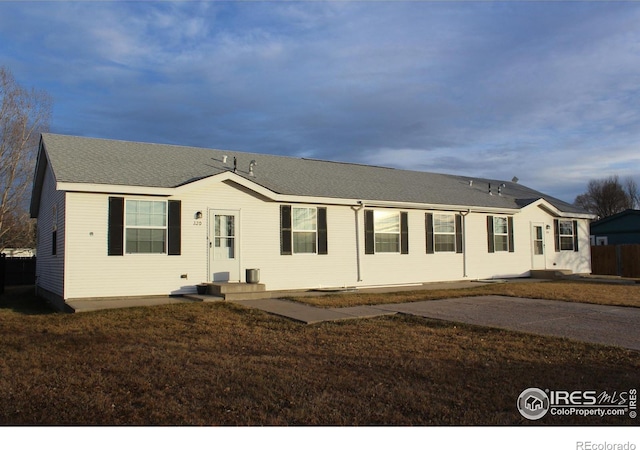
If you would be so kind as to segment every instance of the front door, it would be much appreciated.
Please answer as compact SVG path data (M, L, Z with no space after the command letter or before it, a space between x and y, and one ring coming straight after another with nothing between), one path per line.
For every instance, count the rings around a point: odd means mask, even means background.
M545 257L544 230L544 224L540 223L533 223L531 231L532 243L532 269L546 269Z
M209 222L209 266L210 280L216 282L240 282L239 232L239 211L221 210L210 211Z

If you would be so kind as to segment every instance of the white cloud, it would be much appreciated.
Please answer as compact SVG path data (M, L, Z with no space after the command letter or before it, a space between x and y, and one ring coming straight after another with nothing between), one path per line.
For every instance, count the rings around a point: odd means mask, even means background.
M640 7L635 4L562 3L314 2L291 3L161 2L52 2L36 6L0 3L0 40L10 42L12 46L0 46L0 58L13 62L33 85L51 90L56 100L54 127L72 133L283 153L507 179L514 175L538 189L559 192L571 201L580 184L613 169L622 176L640 172L635 145L640 139L640 68L636 63L640 44Z

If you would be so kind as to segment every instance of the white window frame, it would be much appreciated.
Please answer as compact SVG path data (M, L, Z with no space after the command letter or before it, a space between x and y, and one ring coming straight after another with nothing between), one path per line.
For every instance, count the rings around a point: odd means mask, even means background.
M291 223L292 243L291 248L292 254L318 254L318 207L298 207L292 206L291 211ZM313 222L312 220L313 229L300 228L300 222L296 223L296 210L313 210ZM314 235L312 251L302 251L296 250L296 236L300 236L302 234L313 234Z
M437 253L456 253L456 218L454 214L433 214L433 251ZM449 242L443 243L439 241L438 237L445 237L445 236L451 239L453 246L451 249L444 249L438 248L444 245L449 245ZM451 224L451 231L442 231L442 226L448 226L449 221ZM446 224L441 223L443 218L447 218Z
M574 251L575 233L573 222L572 220L558 220L558 227L559 247L560 251ZM569 233L563 233L563 226L570 228L571 232ZM570 245L568 246L566 245L567 241Z
M168 202L165 200L154 200L130 198L132 199L125 199L124 218L124 253L128 255L151 254L160 255L162 254L167 255L168 237ZM164 225L160 226L156 225L130 225L128 222L128 217L129 205L134 202L163 203L164 205ZM128 230L163 230L163 249L161 252L153 251L130 251L128 235Z
M494 216L493 219L494 249L494 252L509 252L509 223L507 217L499 216ZM499 228L498 223L504 221L504 232L498 232ZM498 241L504 240L504 248L498 246ZM502 228L502 225L499 226ZM500 239L497 238L500 237Z
M374 234L374 253L393 253L400 254L402 245L401 238L401 211L378 210L374 210L373 214ZM397 216L397 231L379 231L380 227L379 219L384 215L385 217ZM383 244L378 242L378 236L397 236L397 250L388 250L380 249L379 246Z

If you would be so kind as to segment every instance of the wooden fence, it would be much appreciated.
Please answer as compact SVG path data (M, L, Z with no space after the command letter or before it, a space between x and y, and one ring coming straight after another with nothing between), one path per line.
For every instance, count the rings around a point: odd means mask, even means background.
M35 284L36 257L28 257L24 258L20 257L8 257L4 254L0 254L0 293L4 293L4 285L16 285Z
M640 278L640 244L628 244L624 245L618 245L596 246L591 246L592 273L600 275L614 275L632 278Z

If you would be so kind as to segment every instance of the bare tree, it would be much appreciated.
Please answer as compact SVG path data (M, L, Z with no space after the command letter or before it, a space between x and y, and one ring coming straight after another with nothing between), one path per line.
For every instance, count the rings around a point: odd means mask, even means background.
M625 182L625 188L630 200L631 204L631 209L640 209L640 192L638 189L637 183L631 178L627 178Z
M28 199L32 182L33 173L40 132L47 131L49 123L52 103L50 96L44 92L25 89L18 84L8 69L0 66L0 250L10 246L24 246L33 235L34 226L26 212Z
M639 200L638 187L633 179L628 178L622 183L616 174L607 178L601 179L593 179L589 181L586 192L576 197L574 204L602 218L607 217L638 206Z

